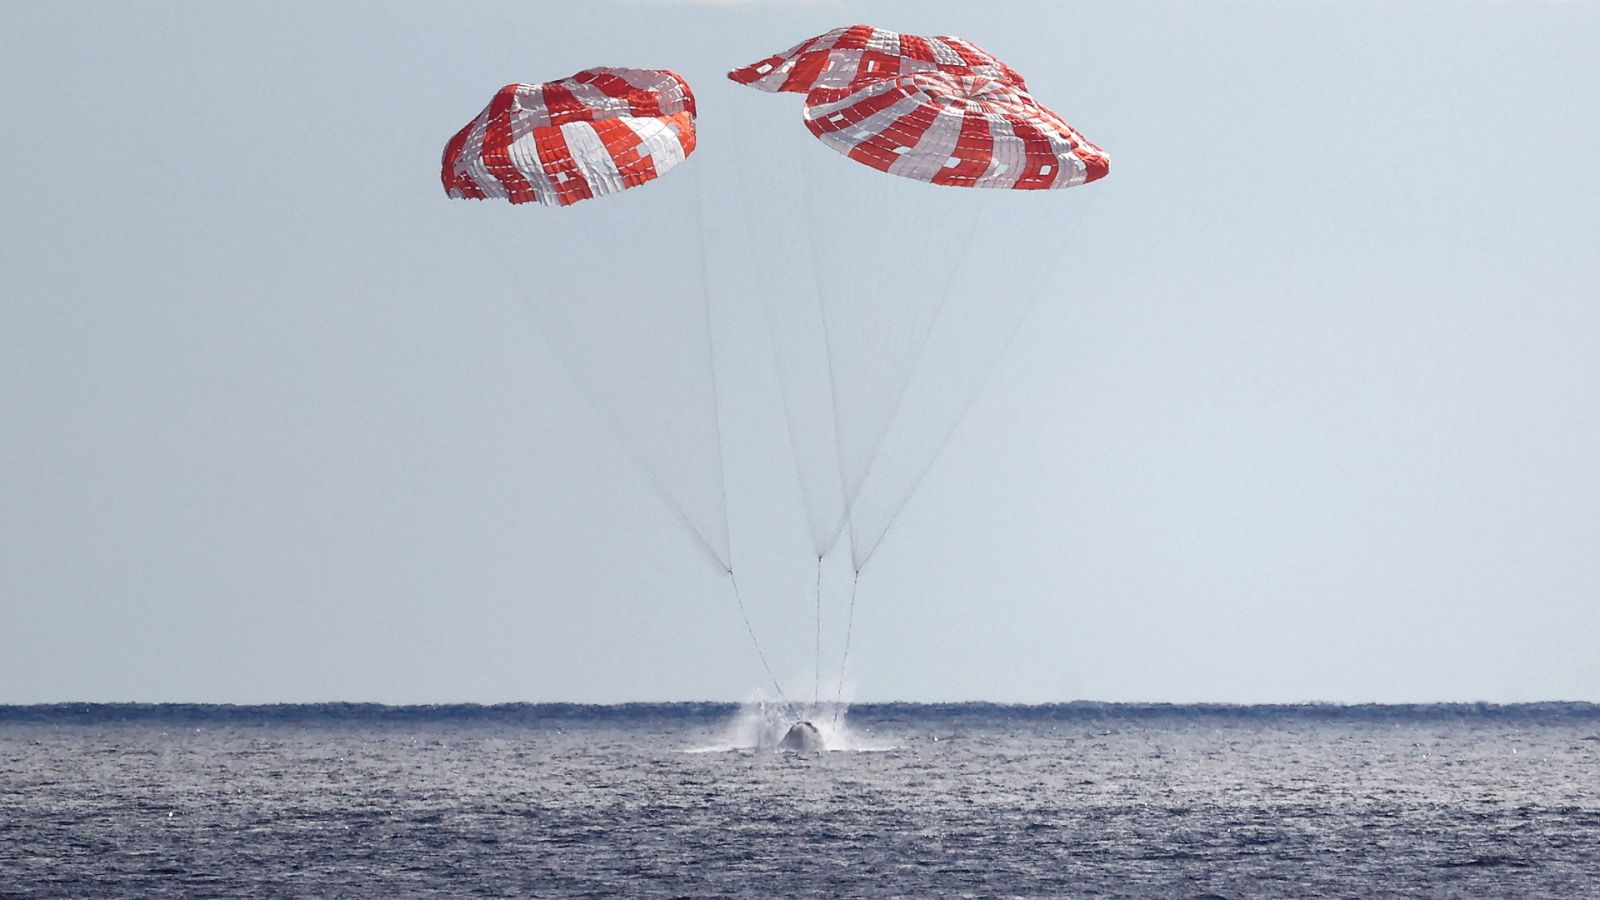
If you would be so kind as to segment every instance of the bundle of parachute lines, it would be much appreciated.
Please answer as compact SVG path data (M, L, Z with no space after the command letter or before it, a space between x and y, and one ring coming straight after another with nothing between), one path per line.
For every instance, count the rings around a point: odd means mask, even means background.
M1109 156L1032 96L1022 75L973 43L951 36L923 37L856 24L813 37L784 52L730 72L728 78L761 91L805 94L802 117L811 133L825 145L855 161L890 174L945 186L1030 190L1065 188L1096 180L1109 173ZM509 84L498 90L489 105L449 140L443 155L441 179L448 196L563 206L653 181L685 160L696 149L695 97L684 77L667 70L600 67L550 82Z

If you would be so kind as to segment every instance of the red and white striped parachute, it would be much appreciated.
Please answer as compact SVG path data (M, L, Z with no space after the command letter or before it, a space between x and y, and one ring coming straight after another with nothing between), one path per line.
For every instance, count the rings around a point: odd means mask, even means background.
M939 185L988 188L1041 189L1072 187L1104 176L1110 167L1107 155L1052 112L1036 103L1020 86L981 76L923 72L834 88L817 88L808 94L803 110L807 126L822 143L854 160L885 172Z
M1021 74L974 44L953 36L926 38L855 24L814 37L785 52L728 73L730 79L764 91L805 93L804 117L810 131L831 148L859 162L885 172L939 185L1027 190L1072 187L1106 176L1110 157L1056 113L1033 99Z
M803 94L802 118L812 137L863 166L829 169L813 146L777 121L738 133L745 157L770 160L757 186L739 192L749 221L764 223L751 254L768 253L757 265L783 284L768 294L781 389L815 553L821 558L847 533L856 570L865 564L931 465L1008 341L1058 270L1049 262L1020 265L1012 238L1019 233L1071 234L1085 207L1075 200L1014 195L1086 184L1109 174L1109 156L1032 95L1025 76L992 54L958 36L921 37L855 24L811 38L786 51L727 73L730 80L762 91ZM953 187L999 189L927 191L910 181ZM808 247L799 261L788 259L781 248ZM751 97L750 122L762 121Z
M601 195L614 193L657 179L689 156L695 148L695 101L686 80L666 69L592 68L560 80L536 84L509 84L500 89L485 110L450 139L443 153L441 179L448 195L454 198L501 198L515 204L530 202L563 206Z
M731 560L724 495L705 291L698 279L706 269L703 235L699 228L674 227L700 209L700 185L695 178L676 178L612 204L585 204L559 215L529 215L518 204L567 205L651 183L679 165L696 149L696 100L685 78L665 69L589 68L561 80L500 87L487 107L449 139L443 151L440 178L449 198L506 200L508 204L451 204L464 232L483 246L475 258L503 277L506 290L527 306L555 357L654 490L717 565L727 570ZM636 247L649 247L648 303L624 281L594 275L614 269Z
M817 88L841 88L859 82L922 72L941 72L957 75L980 75L1026 87L1021 75L975 44L954 36L922 37L859 24L840 28L809 39L784 52L728 73L732 80L766 92L808 93Z

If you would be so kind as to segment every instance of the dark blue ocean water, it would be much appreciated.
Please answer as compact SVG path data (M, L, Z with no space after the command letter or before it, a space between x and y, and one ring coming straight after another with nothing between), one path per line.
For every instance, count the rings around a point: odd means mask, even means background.
M84 705L0 708L0 894L22 896L386 896L428 894L668 897L745 896L1600 897L1600 705L1293 707L871 705L851 707L835 727L827 711L815 715L834 749L811 754L776 751L787 715L724 704L391 707L337 704L263 707Z

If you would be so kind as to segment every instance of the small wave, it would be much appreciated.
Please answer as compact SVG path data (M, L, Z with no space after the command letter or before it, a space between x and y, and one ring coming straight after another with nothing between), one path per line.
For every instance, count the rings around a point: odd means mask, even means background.
M1529 861L1512 857L1500 855L1487 855L1459 860L1449 860L1436 864L1440 868L1464 868L1497 867L1528 868L1532 865Z

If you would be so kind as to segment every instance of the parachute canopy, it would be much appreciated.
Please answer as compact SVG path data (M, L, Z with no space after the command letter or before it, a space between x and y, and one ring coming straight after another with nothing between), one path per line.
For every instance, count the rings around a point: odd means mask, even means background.
M728 569L730 556L706 296L703 229L698 228L701 185L693 172L644 191L626 190L657 179L685 160L696 148L696 100L686 80L671 71L636 68L588 68L562 80L503 86L484 110L446 143L440 177L450 198L501 199L510 203L449 204L463 232L481 245L480 260L502 277L508 294L525 305L554 356L658 496L721 569ZM635 247L650 247L648 272L628 270L618 256ZM529 215L518 203L569 206L560 215ZM627 197L614 203L572 205L586 198L627 191Z
M881 171L939 185L1027 190L1071 187L1101 178L1109 172L1109 156L1069 125L1062 117L1033 98L1022 75L977 45L954 36L921 37L855 24L814 37L785 52L728 73L731 80L765 91L805 93L804 119L812 134L839 153Z
M803 110L807 127L822 143L858 162L889 173L941 185L1011 189L1044 189L1074 186L1105 176L1109 168L1109 158L1053 113L1039 105L1019 86L981 76L925 72L834 88L817 88L808 94Z
M695 150L695 101L686 80L667 70L603 68L585 69L568 78L537 84L509 84L500 89L486 108L448 141L442 158L441 179L446 193L453 198L505 199L514 204L531 202L561 206L634 187L658 178L687 158Z
M861 24L839 28L809 39L784 52L728 73L731 80L767 92L807 93L819 87L840 88L860 82L922 72L940 72L956 75L979 75L1026 87L1021 75L988 52L963 39L951 36L920 37Z

